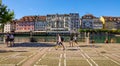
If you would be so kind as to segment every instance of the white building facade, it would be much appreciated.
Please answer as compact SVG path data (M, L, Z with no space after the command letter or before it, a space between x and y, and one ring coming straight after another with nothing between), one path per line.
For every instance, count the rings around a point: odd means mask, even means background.
M58 31L56 30L63 31L70 31L74 29L79 29L80 28L80 24L79 15L78 13L71 13L69 14L59 14L47 15L47 19L48 25L49 30L54 31Z
M103 29L103 25L102 20L101 22L99 18L95 18L97 19L93 19L93 21L92 25L93 29Z
M83 16L82 15L81 24L81 28L84 29L102 29L103 28L103 24L102 23L99 19L99 18L96 17L91 14L87 14Z
M12 25L9 23L8 23L4 25L4 33L10 32L12 29Z
M41 21L37 21L39 22L35 22L35 31L44 31L48 29L46 29L47 23L48 22Z
M73 30L78 30L80 27L80 20L79 13L70 13L69 16L70 14L70 18L69 25L70 31Z
M47 15L47 20L48 26L48 30L55 31L59 30L60 31L64 31L70 29L68 28L69 18L70 20L69 15L65 14L54 14L52 15Z

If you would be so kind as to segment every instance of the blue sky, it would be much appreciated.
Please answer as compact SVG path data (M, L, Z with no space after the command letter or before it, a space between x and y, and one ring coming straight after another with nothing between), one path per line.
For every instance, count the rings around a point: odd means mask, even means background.
M40 15L55 14L57 13L62 14L75 13L79 13L80 16L82 16L86 14L92 14L98 17L103 16L120 16L120 0L3 0L3 2L2 0L3 4L7 5L9 9L14 10L15 14L15 18L18 19L24 16L35 15Z

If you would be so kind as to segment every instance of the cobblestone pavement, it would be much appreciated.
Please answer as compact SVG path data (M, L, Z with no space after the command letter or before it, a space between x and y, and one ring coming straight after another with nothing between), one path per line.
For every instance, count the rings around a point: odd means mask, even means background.
M55 48L55 43L18 43L12 47L6 47L6 45L2 44L0 44L0 66L120 66L120 44L94 44L87 45L84 43L79 43L79 46L69 47L69 44L66 42L65 41L66 50L63 50L61 46L60 46L57 51Z

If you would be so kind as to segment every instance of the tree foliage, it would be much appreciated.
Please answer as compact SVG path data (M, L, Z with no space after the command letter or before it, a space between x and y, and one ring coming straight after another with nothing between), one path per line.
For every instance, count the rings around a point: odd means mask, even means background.
M79 32L101 32L114 33L120 33L120 30L113 30L101 29L79 29Z
M14 11L10 11L10 9L8 9L6 5L2 4L1 0L0 1L0 21L1 27L0 27L2 30L3 32L4 26L5 24L11 21L12 21L12 20L14 17Z

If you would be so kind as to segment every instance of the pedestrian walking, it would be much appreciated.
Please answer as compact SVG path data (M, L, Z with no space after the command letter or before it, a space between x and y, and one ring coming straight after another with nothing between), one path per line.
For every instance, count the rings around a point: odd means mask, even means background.
M9 42L10 38L8 37L10 37L10 33L8 31L5 36L5 43L7 46L8 47L9 46Z
M71 35L70 38L70 43L69 41L70 47L73 47L73 35Z
M12 31L9 38L10 38L10 46L13 46L14 44L14 36Z
M75 35L73 41L74 39L74 44L75 44L79 47L77 40L77 35Z
M63 47L63 50L65 50L65 47L63 43L64 39L64 38L59 35L61 34L58 34L57 36L57 40L56 51L60 45L61 46Z

